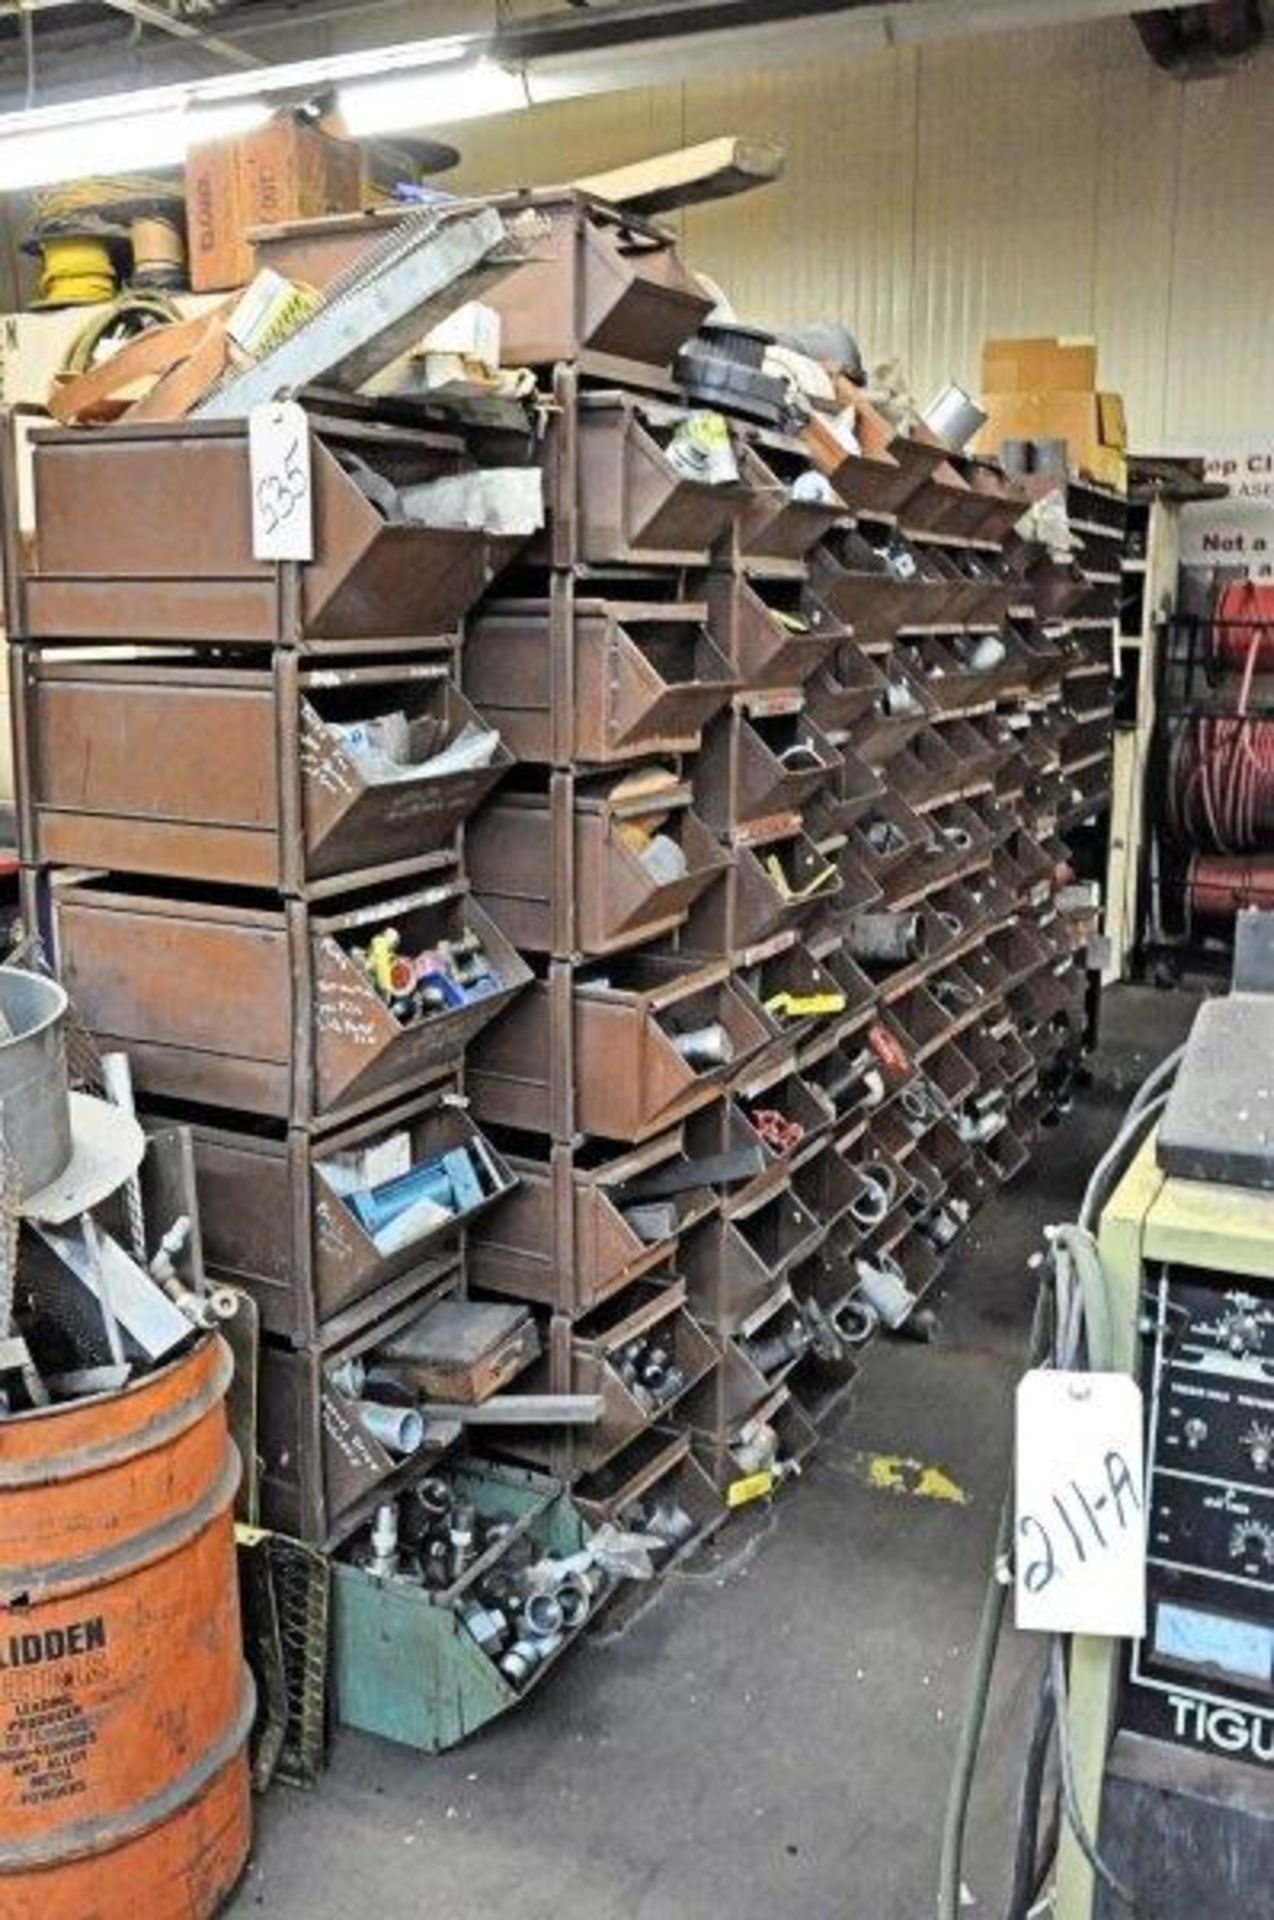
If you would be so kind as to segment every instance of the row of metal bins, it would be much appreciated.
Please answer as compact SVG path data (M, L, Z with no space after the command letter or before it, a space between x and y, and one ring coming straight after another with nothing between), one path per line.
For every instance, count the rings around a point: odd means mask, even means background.
M401 493L477 469L459 432L391 427L373 417L313 423L314 561L266 564L252 557L245 426L41 435L34 449L36 536L17 581L14 666L20 688L21 836L32 906L45 917L61 976L99 1045L127 1051L146 1111L191 1128L208 1269L240 1289L260 1333L259 1410L247 1512L317 1545L331 1544L365 1516L404 1463L331 1379L338 1362L388 1325L408 1325L437 1297L463 1288L465 1228L515 1185L515 1175L469 1111L462 1073L467 1046L530 982L530 968L472 896L463 861L463 823L512 763L511 749L459 690L460 621L516 545L478 530L388 519L365 478L370 468ZM399 1228L376 1197L394 1177L416 1182L421 1195ZM427 955L400 995L389 985Z

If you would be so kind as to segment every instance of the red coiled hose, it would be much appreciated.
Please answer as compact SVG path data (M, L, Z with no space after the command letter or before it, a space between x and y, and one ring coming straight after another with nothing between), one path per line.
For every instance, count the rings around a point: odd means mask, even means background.
M1274 585L1263 585L1250 580L1226 583L1217 595L1212 641L1213 659L1218 666L1235 671L1274 670Z
M1227 855L1195 854L1190 862L1186 886L1187 901L1191 919L1230 923L1241 908L1253 906L1268 910L1274 906L1274 857L1247 859Z
M1174 747L1169 796L1172 820L1178 838L1189 846L1225 854L1251 853L1274 842L1274 721L1248 714L1252 683L1258 668L1274 668L1274 589L1248 581L1228 584L1219 595L1212 643L1215 663L1228 670L1241 671L1242 678L1234 715L1198 715L1184 726Z

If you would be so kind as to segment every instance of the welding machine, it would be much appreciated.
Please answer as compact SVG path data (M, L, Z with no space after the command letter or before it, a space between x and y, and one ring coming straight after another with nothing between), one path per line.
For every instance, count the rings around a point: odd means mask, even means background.
M1132 1897L1132 1907L1098 1875L1071 1830L1062 1837L1053 1914L1057 1920L1120 1920L1130 1911L1151 1920L1244 1920L1274 1905L1274 914L1250 913L1239 918L1233 993L1202 1006L1156 1133L1142 1147L1102 1212L1098 1240L1115 1334L1114 1364L1141 1378L1147 1417L1147 1633L1142 1641L1073 1640L1067 1712L1075 1800L1102 1864Z

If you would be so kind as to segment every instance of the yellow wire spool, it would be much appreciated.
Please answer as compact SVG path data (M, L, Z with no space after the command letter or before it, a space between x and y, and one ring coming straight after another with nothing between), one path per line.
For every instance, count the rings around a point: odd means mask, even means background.
M86 237L48 235L40 240L42 262L39 305L51 307L93 304L112 300L117 290L117 279L109 247L102 239Z

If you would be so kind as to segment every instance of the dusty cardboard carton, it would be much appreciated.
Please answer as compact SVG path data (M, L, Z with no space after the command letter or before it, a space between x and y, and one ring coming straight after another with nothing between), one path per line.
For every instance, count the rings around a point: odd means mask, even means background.
M186 198L192 287L197 291L226 290L244 285L253 275L253 253L245 235L254 226L358 210L362 197L362 155L356 144L333 137L295 118L282 116L257 131L235 139L198 145L189 151L186 168Z
M1059 390L1036 392L989 392L981 395L981 403L989 418L974 443L974 451L995 455L1004 441L1061 439L1067 442L1069 461L1074 468L1106 485L1121 488L1125 485L1124 464L1126 433L1122 402L1119 394Z
M990 339L984 342L981 385L986 393L1059 391L1078 392L1095 390L1097 378L1097 344L1092 338L1042 336Z
M1099 427L1099 438L1104 446L1124 452L1127 448L1127 430L1123 398L1119 393L1108 391L1099 391L1097 395Z

